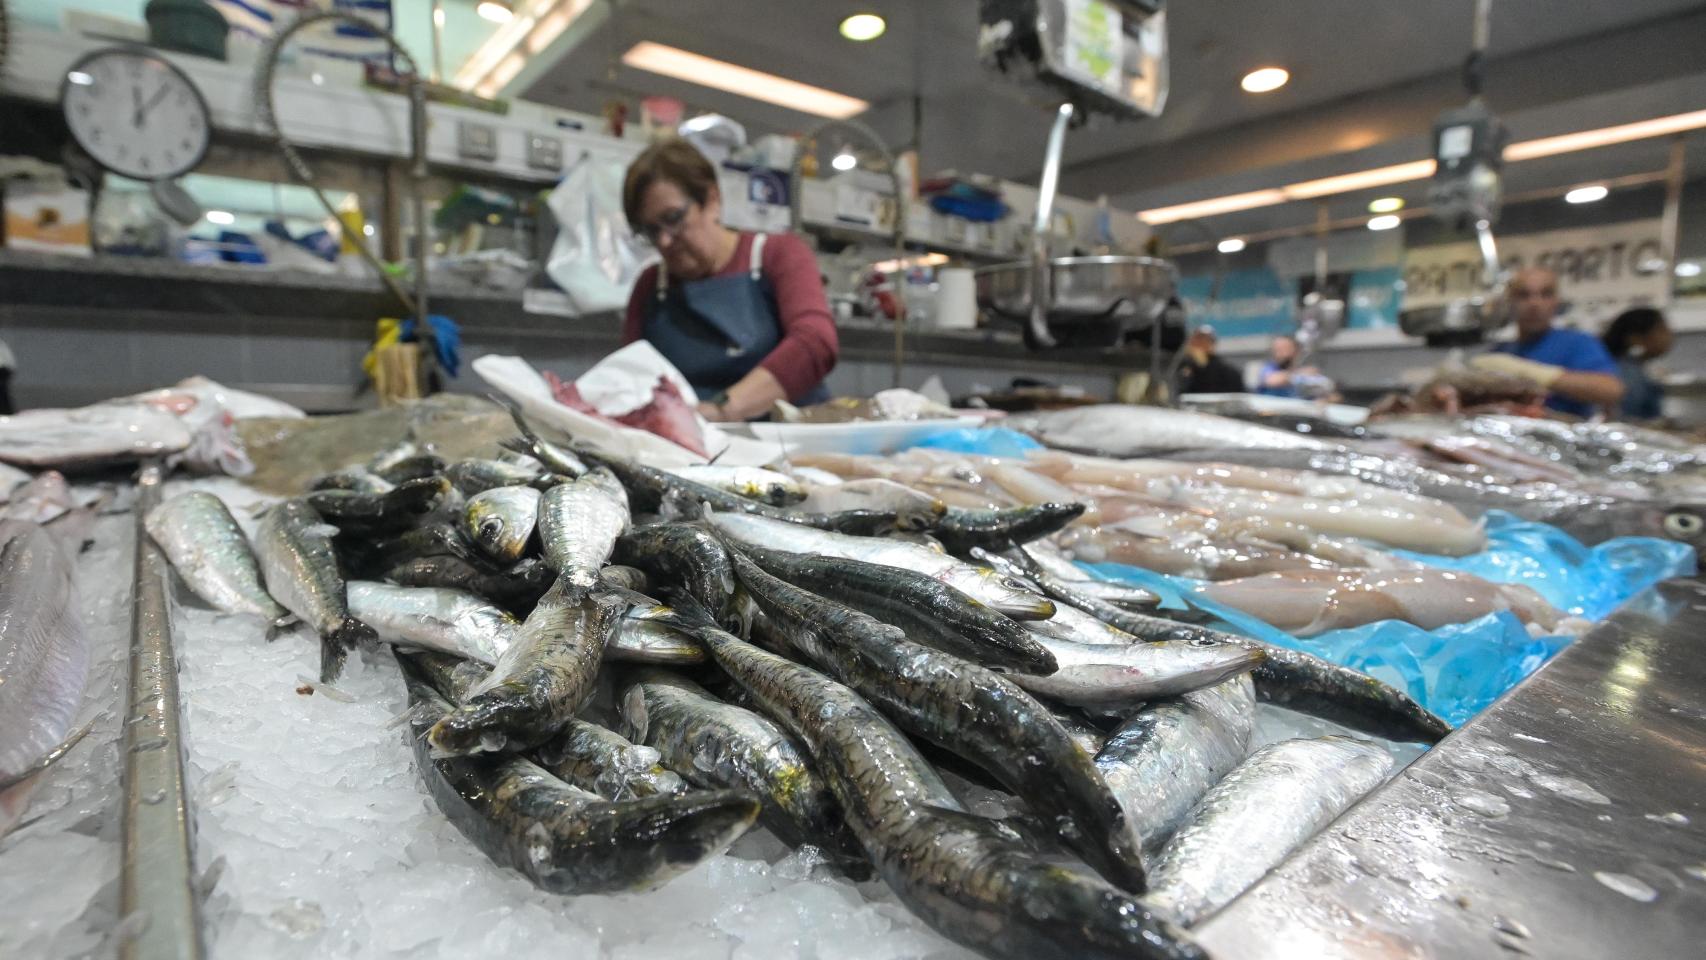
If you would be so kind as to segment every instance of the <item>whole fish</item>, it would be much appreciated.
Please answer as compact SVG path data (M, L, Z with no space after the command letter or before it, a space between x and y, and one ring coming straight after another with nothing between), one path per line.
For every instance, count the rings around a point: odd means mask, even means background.
M444 459L432 453L420 452L413 455L392 460L382 469L372 469L373 473L388 482L399 485L412 480L428 478L446 472L447 465Z
M1202 587L1203 596L1248 613L1293 635L1304 636L1391 619L1403 620L1427 630L1471 620L1496 611L1509 610L1525 621L1551 630L1565 616L1528 587L1518 584L1496 584L1468 573L1426 567L1403 570L1294 571L1212 583Z
M1003 426L1029 434L1051 447L1122 457L1132 457L1182 450L1214 448L1301 450L1335 449L1334 445L1286 431L1253 425L1229 418L1183 410L1115 404L1104 404L1006 417Z
M659 750L663 764L702 788L737 788L760 798L764 808L760 819L788 845L830 844L843 853L857 855L858 847L846 833L838 805L798 742L771 720L744 708L724 703L690 680L664 671L647 668L636 673L621 695L622 733L631 740Z
M1094 960L1145 958L1199 958L1205 956L1175 925L1104 881L1037 855L1020 836L999 822L969 814L911 742L877 710L845 686L703 623L698 629L710 655L774 717L809 746L856 835L886 883L918 916L949 938L999 958L1073 957Z
M173 497L152 509L144 521L145 528L190 589L206 603L224 612L255 614L275 624L290 617L290 613L270 595L264 585L260 565L245 535L222 501L211 493L195 491Z
M1214 510L1217 514L1250 514L1289 521L1323 533L1363 538L1406 549L1456 556L1476 552L1487 545L1484 526L1439 503L1406 505L1376 503L1366 504L1354 499L1320 499L1280 493L1203 487L1181 488L1176 497L1189 504Z
M597 583L599 570L611 557L616 540L629 526L629 511L626 493L609 470L595 469L574 480L552 486L544 495L539 508L538 528L546 564L559 573L569 590L583 594Z
M640 663L671 666L696 665L705 662L702 646L674 626L675 611L670 607L658 605L648 607L636 606L628 611L611 638L605 652L606 661Z
M786 507L804 500L807 492L798 481L784 473L757 467L710 465L688 465L670 468L668 472L677 476L777 507Z
M430 450L413 441L406 440L373 456L365 465L366 470L376 474L389 470L406 461L424 454L430 454Z
M1220 909L1263 876L1306 840L1386 779L1393 762L1386 750L1367 741L1341 737L1281 741L1258 750L1209 791L1155 861L1148 901L1190 925Z
M528 436L508 438L499 442L500 446L509 451L526 455L540 465L541 469L566 477L577 477L587 472L588 466L569 450L536 436Z
M938 580L909 570L858 561L807 556L749 546L741 549L770 574L905 630L908 637L918 643L961 656L977 663L1032 673L1050 673L1057 667L1052 655L1033 640L1020 624Z
M290 612L309 625L321 639L321 683L330 683L339 675L348 652L359 643L374 641L374 631L348 612L345 583L331 539L338 533L302 500L284 500L266 511L258 527L254 546L268 593Z
M1150 591L1112 581L1096 579L1073 563L1050 540L1022 545L1017 551L1044 573L1061 582L1075 592L1124 607L1155 607L1160 599Z
M309 487L310 492L332 491L339 490L367 494L382 494L397 486L379 477L364 467L352 466L323 475L310 482Z
M378 493L339 489L313 491L305 495L304 500L328 522L343 531L370 534L396 533L407 528L434 510L451 489L447 480L434 476L405 482Z
M976 547L1003 549L1053 534L1086 512L1086 504L1079 502L1045 502L1018 507L990 510L950 509L929 528L929 532L951 552L958 554Z
M177 453L189 447L192 438L189 430L178 417L147 404L105 403L74 409L40 408L0 417L0 461L29 468L54 468L65 471L134 463L146 458Z
M566 577L560 577L517 630L514 641L485 680L470 690L457 708L437 721L429 730L429 741L439 756L526 749L550 739L591 697L607 643L629 602L605 586L595 593L573 590Z
M423 780L446 817L494 862L516 869L537 886L559 894L608 893L655 888L707 858L726 850L755 821L760 806L753 797L733 790L654 795L612 802L570 785L520 756L434 758L425 731L432 718L451 705L401 657L413 711L409 736Z
M463 506L461 516L463 534L491 559L501 563L514 563L520 559L534 533L540 507L542 495L537 489L525 486L505 486L491 489L469 497Z
M519 623L510 614L472 594L453 589L395 586L379 582L352 580L346 585L350 614L374 629L380 641L441 652L492 664L497 663L514 642Z
M1082 581L1062 581L1044 570L1021 551L1014 551L1013 555L1023 559L1017 562L975 546L971 552L973 558L987 564L997 571L1017 581L1034 584L1042 592L1057 602L1057 619L1060 606L1072 607L1111 627L1130 633L1136 632L1131 628L1140 623L1138 615L1092 594L1080 591L1076 585Z
M1009 680L976 665L908 641L903 631L767 573L739 551L732 556L739 577L752 598L794 647L880 709L904 729L976 763L1045 817L1062 821L1060 831L1100 874L1123 889L1141 893L1144 881L1140 839L1099 773L1052 714Z
M1452 726L1403 692L1378 679L1302 651L1240 638L1241 642L1264 651L1264 659L1252 674L1259 699L1336 722L1353 729L1399 742L1437 743L1452 731Z
M867 478L835 484L816 482L805 485L806 497L795 506L803 513L834 513L848 510L899 511L941 511L945 506L938 507L936 498L894 481L878 478ZM808 468L796 468L798 472Z
M370 576L416 558L445 556L457 558L476 568L496 572L502 566L486 558L463 534L457 524L441 520L429 522L400 533L371 538L350 534L338 538L338 546L355 573ZM326 527L335 532L336 527Z
M616 540L613 559L618 563L637 567L662 580L677 583L720 621L729 614L735 588L735 578L726 548L714 534L698 526L684 523L656 523L633 528Z
M714 528L735 540L779 551L861 561L906 569L929 576L1016 620L1044 620L1054 614L1055 604L988 569L974 566L918 544L884 538L856 537L748 515L713 513L708 520Z
M504 571L494 573L452 556L441 555L414 558L389 568L384 578L401 586L420 587L436 587L464 591L489 600L513 614L525 616L554 583L556 575L538 559L529 558Z
M650 747L636 745L611 730L587 721L569 719L558 735L535 750L532 759L549 772L573 786L589 791L609 800L684 792L688 787L680 776L661 767L659 753ZM488 665L439 653L416 651L406 657L450 702L459 701L491 672Z
M87 685L91 654L90 644L74 603L71 564L52 537L37 527L25 527L13 535L0 550L0 730L6 731L0 738L0 836L4 834L21 818L36 781L33 776L64 752Z
M634 743L611 730L583 720L571 719L558 734L536 751L537 760L545 769L569 783L610 800L685 793L689 787L681 776L662 765L660 752L654 748Z
M470 497L498 487L524 485L532 483L543 475L539 470L497 460L465 459L450 464L444 470L444 474L455 487L465 495Z
M1049 675L1011 674L1010 679L1025 690L1070 705L1103 712L1130 710L1147 701L1166 696L1176 696L1219 683L1255 668L1263 659L1261 651L1239 645L1204 641L1179 641L1091 644L1063 640L1033 631L1033 636L1055 655L1059 668Z
M1156 852L1177 829L1203 795L1248 756L1254 727L1255 692L1247 674L1179 697L1151 703L1125 721L1110 736L1095 757L1095 764L1123 807L1149 853Z

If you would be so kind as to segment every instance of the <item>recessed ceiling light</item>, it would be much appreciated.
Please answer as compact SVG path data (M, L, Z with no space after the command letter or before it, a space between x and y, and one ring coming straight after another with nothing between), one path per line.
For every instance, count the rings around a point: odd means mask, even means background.
M1674 268L1675 275L1681 277L1694 277L1700 275L1703 269L1701 263L1690 261L1684 261L1676 264Z
M1401 218L1396 215L1389 214L1373 217L1367 222L1368 229L1375 231L1389 230L1397 227L1402 223Z
M853 169L857 166L857 160L854 154L849 150L844 148L841 152L837 153L832 159L831 164L834 169L838 171L849 171Z
M1278 67L1264 67L1252 71L1244 76L1241 82L1242 89L1251 93L1263 93L1277 90L1289 81L1289 71Z
M1372 213L1381 214L1394 213L1402 209L1406 205L1402 197L1382 197L1369 202L1367 210Z
M494 23L506 23L514 18L514 10L510 3L505 0L481 0L476 9L479 16Z
M1246 248L1246 240L1234 237L1221 240L1217 245L1218 252L1225 254L1238 253Z
M627 66L722 90L810 114L837 119L846 119L870 108L867 101L803 83L649 41L643 41L628 50L621 60Z
M209 210L204 213L204 219L211 223L218 225L230 225L234 223L235 217L232 213L222 210Z
M1578 187L1567 192L1564 198L1569 204L1582 204L1596 202L1608 196L1609 191L1606 186L1597 184Z
M850 40L861 42L876 39L886 31L886 22L883 17L874 14L862 13L847 17L840 24L839 30L842 36Z

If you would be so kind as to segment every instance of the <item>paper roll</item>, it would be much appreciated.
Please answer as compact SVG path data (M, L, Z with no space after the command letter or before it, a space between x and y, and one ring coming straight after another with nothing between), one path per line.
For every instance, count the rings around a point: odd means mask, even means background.
M946 268L938 271L938 291L936 301L936 326L945 329L969 329L976 327L977 313L975 284L973 270L965 268Z

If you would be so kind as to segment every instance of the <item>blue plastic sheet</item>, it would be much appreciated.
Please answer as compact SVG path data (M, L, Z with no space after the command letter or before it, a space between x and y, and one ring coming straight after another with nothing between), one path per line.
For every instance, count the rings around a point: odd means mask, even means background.
M997 457L1012 457L1023 458L1029 451L1039 449L1043 446L1033 438L1007 428L994 427L990 428L959 428L936 433L915 442L911 446L938 449L954 452Z
M1562 610L1593 620L1602 619L1634 594L1666 578L1692 575L1696 569L1695 550L1686 544L1654 538L1619 537L1589 548L1555 527L1522 519L1503 511L1489 511L1487 518L1488 547L1482 552L1463 557L1438 556L1399 551L1392 552L1435 567L1472 573L1494 582L1525 584Z
M1453 724L1464 723L1570 643L1570 637L1532 637L1514 614L1502 612L1430 631L1394 619L1298 639L1242 611L1211 601L1199 592L1201 581L1168 576L1116 563L1080 565L1099 577L1139 585L1160 595L1163 609L1198 609L1217 619L1220 627L1274 644L1302 650L1360 670L1400 688ZM1645 588L1667 578L1695 572L1694 550L1684 545L1652 538L1618 538L1589 549L1555 528L1494 511L1488 518L1489 544L1485 551L1470 556L1448 558L1393 551L1430 565L1473 573L1495 582L1527 584L1559 608L1598 620Z

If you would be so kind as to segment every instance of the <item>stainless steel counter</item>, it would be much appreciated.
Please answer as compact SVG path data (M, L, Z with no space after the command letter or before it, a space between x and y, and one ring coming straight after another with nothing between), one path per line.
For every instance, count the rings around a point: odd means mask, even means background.
M1244 958L1694 957L1706 952L1706 582L1671 581L1630 603L1330 827L1257 886L1197 929L1204 945L1217 957Z

